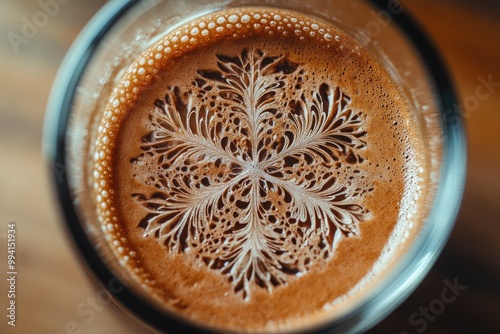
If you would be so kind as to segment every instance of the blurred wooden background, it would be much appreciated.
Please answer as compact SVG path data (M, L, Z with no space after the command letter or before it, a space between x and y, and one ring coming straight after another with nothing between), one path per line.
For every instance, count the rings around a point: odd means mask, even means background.
M24 17L30 17L41 9L37 0L1 0L0 5L0 311L0 333L65 333L74 321L82 333L142 333L139 329L112 306L96 307L93 317L77 315L77 308L95 298L97 293L93 288L80 264L62 227L62 222L49 184L47 169L41 153L42 126L46 102L55 73L68 47L87 21L104 4L104 0L72 1L60 6L54 16L25 44L20 44L18 54L14 51L7 36L9 32L20 33ZM412 296L390 316L370 332L375 333L417 333L425 328L421 322L416 325L409 322L409 316L439 299L446 280L453 282L455 278L468 288L438 316L427 321L425 333L500 333L500 135L500 86L496 85L487 99L481 100L477 109L468 111L467 122L469 141L469 170L463 206L454 231L442 255L431 272ZM413 13L436 42L448 64L462 102L476 94L476 88L481 85L480 76L500 83L500 2L493 0L474 1L438 0L402 0L408 11ZM13 328L6 325L6 244L5 234L8 222L17 222L18 238L17 326Z

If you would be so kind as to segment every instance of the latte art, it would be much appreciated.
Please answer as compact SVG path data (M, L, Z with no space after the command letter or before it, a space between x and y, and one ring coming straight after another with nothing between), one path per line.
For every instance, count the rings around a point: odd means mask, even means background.
M207 14L173 29L146 50L115 83L106 107L101 114L97 137L92 139L92 178L97 213L106 239L123 266L145 292L174 314L197 324L224 331L257 333L302 328L321 319L334 317L351 300L356 298L398 258L420 226L428 175L421 134L408 102L390 75L372 54L335 26L299 13L273 8L250 7L233 9Z
M192 89L182 93L178 87L168 88L164 99L157 99L148 126L152 131L143 138L141 147L143 153L132 160L136 179L156 187L154 194L133 194L148 212L140 223L145 236L155 236L172 252L192 252L209 267L228 277L236 293L241 291L244 298L250 298L250 285L255 284L269 290L288 281L288 275L304 275L317 261L329 260L339 239L359 234L358 222L364 220L369 213L361 206L354 203L353 198L363 195L369 189L355 188L348 182L338 182L338 175L346 173L344 164L355 164L364 159L359 155L365 146L362 114L350 108L350 98L337 88L321 82L316 90L308 91L302 84L309 79L299 64L290 63L284 56L267 55L264 51L244 49L239 56L217 55L218 69L199 70ZM285 87L298 87L291 91ZM348 174L360 172L354 169Z

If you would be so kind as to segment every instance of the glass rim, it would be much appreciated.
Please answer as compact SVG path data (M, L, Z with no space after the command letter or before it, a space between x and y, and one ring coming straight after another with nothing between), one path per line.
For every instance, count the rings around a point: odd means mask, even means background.
M316 333L329 333L333 331L362 331L371 327L391 312L408 297L423 279L437 259L450 235L458 212L465 184L466 162L466 145L461 112L457 107L457 98L451 81L440 55L434 45L409 14L405 11L391 16L391 20L414 48L427 71L429 81L434 84L436 102L441 118L441 129L443 134L442 163L439 173L435 196L427 219L413 242L414 249L409 249L393 267L393 274L386 277L367 293L356 305L355 311L324 324L319 324L313 328ZM99 255L84 229L74 204L67 173L64 169L67 153L67 133L73 101L80 80L100 43L117 21L140 0L129 0L124 2L110 1L103 6L84 28L69 50L58 72L51 91L46 114L43 143L45 156L52 167L52 181L64 219L64 223L80 256L101 285L107 286L113 282L119 282L119 291L106 290L122 305L152 328L174 333L190 332L195 328L200 333L213 333L214 329L209 329L160 310L126 285L116 276ZM387 8L388 2L383 0L365 0L376 8L381 9Z

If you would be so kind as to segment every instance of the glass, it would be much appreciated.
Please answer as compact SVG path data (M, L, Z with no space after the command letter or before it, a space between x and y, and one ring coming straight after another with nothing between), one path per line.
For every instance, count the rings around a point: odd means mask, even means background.
M432 166L432 178L435 182L435 193L428 201L429 214L421 229L406 252L392 268L379 276L373 287L351 302L338 314L312 328L301 328L296 330L321 333L336 332L362 332L373 326L397 307L416 287L430 269L441 251L452 229L463 191L466 159L465 142L460 111L454 108L456 98L442 61L429 41L403 10L392 2L377 1L323 0L305 2L300 0L274 1L255 0L179 1L146 0L142 1L109 1L91 21L71 48L57 76L48 106L44 145L53 170L53 176L60 204L66 219L66 225L84 261L100 284L130 317L152 332L212 332L207 328L201 328L166 311L143 291L122 266L105 240L95 211L89 175L91 158L86 138L95 136L99 112L104 107L112 85L137 56L172 28L195 17L226 8L253 5L273 6L293 10L320 18L337 26L370 50L384 64L407 97L419 120Z

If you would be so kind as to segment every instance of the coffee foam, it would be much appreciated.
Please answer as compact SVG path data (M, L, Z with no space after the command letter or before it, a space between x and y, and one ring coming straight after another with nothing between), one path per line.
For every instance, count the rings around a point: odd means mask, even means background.
M387 267L420 221L420 199L427 191L421 188L426 179L419 135L405 99L382 66L365 50L336 28L297 13L274 9L253 8L229 10L205 16L172 31L148 50L130 67L113 93L100 123L94 147L94 185L96 204L103 230L124 266L135 272L139 281L172 310L201 323L223 328L253 331L283 328L307 322L357 293ZM238 82L235 70L240 67L239 85L249 82L248 68L260 70L262 88L259 97L265 112L255 110L238 115L238 106L245 103L245 97L228 88L228 82ZM197 201L198 212L178 217L187 197ZM188 139L212 149L185 155ZM315 149L284 152L300 139ZM318 132L314 142L305 140L305 130ZM210 204L211 191L222 193ZM319 140L321 133L330 133L329 140ZM311 190L316 196L305 196L304 189ZM198 215L201 206L210 216ZM222 185L232 181L231 186L222 191Z

